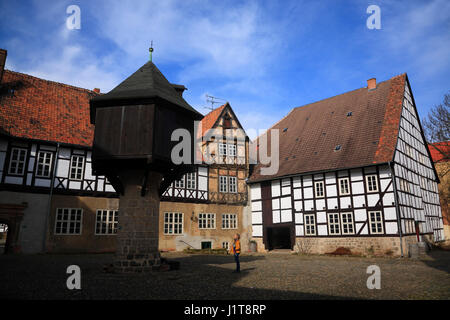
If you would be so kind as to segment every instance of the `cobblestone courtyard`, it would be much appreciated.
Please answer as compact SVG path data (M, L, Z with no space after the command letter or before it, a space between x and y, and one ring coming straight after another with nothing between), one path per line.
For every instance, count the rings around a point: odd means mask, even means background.
M329 256L302 256L278 253L247 255L241 257L242 274L233 274L234 263L232 256L208 255L190 255L179 253L165 253L165 257L181 262L181 270L148 274L113 274L103 272L103 265L112 262L113 254L91 255L20 255L0 256L0 298L27 299L450 299L450 251L435 250L426 258L419 260L387 258L339 257ZM66 287L66 268L70 265L79 265L81 269L81 290L70 291ZM366 286L366 267L376 264L381 268L381 290L369 290Z

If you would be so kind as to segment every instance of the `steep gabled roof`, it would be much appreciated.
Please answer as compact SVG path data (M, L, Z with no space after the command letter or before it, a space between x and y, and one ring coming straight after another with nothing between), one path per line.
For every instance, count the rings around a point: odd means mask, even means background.
M98 95L93 91L35 77L26 74L5 70L1 84L0 99L0 133L6 135L22 138L56 142L87 147L91 147L93 142L94 126L90 124L89 111L89 100Z
M405 84L407 80L406 73L380 83L372 91L365 87L300 107L295 108L284 118L278 122L270 129L279 129L279 168L278 173L269 176L260 174L261 164L256 164L249 181L253 182L272 179L297 174L366 166L374 164L386 163L393 160L394 153L397 141ZM268 135L268 145L270 150L270 135Z
M149 61L108 93L97 97L92 100L91 104L94 104L114 100L120 100L141 99L158 97L189 111L200 115L194 108L187 103L174 87L164 76L156 66L156 65ZM179 84L178 88L182 88Z
M202 136L204 136L207 131L213 128L216 123L221 115L223 111L228 104L228 103L225 104L213 110L203 117L201 121L202 131Z

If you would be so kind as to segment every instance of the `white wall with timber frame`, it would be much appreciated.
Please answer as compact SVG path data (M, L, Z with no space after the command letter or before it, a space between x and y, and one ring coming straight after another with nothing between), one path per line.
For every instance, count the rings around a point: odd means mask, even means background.
M179 181L174 182L163 192L162 199L164 201L178 201L199 202L208 200L208 167L204 166L197 166L194 172L195 186L189 185L187 179L189 174L185 174Z
M75 146L61 146L58 150L55 144L48 144L4 137L0 137L0 182L4 187L18 191L48 192L50 188L52 175L54 178L54 192L82 194L84 195L95 194L115 194L115 190L104 176L94 176L92 173L91 160L91 151L86 148L78 148ZM38 158L40 153L45 153L50 160L47 164L48 171L44 174L38 170L39 163ZM74 177L70 175L72 157L80 156L79 177ZM17 154L17 150L21 150L24 160L17 160L13 154ZM56 167L54 162L56 158L57 162ZM56 175L54 171L56 168Z
M417 222L421 234L432 234L434 241L444 241L444 236L442 214L439 199L437 179L429 152L426 145L413 97L408 84L406 82L405 87L401 120L400 123L399 135L394 160L394 168L402 228L402 233L406 235L416 233L415 228Z
M314 174L309 174L271 181L272 222L274 227L278 223L285 223L290 222L295 225L295 237L304 237L327 236L331 237L342 236L371 236L372 232L369 227L369 212L380 212L382 219L382 233L377 232L375 236L392 235L398 235L397 220L394 192L389 165L380 165L368 167ZM262 208L261 183L250 184L253 237L262 237L264 225ZM339 214L339 227L337 234L330 234L330 214ZM305 215L313 216L315 229L313 234L305 234ZM351 219L352 229L343 234L341 215L351 213L351 216L346 215L346 219ZM375 177L377 186L375 191L367 191L367 180L368 176ZM348 191L342 194L339 187L340 179L347 181ZM315 185L322 186L323 194L316 194Z

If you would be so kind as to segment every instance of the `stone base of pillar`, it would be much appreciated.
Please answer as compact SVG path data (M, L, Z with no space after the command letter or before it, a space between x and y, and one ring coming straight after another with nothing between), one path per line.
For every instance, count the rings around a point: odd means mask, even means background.
M160 200L158 190L162 178L161 174L154 172L149 172L147 179L147 189L144 196L141 195L142 183L144 179L144 175L142 171L136 170L127 170L121 174L120 179L124 187L124 195L120 197L118 223L117 244L114 267L114 271L119 273L136 272L147 272L160 270L161 266L161 260L158 247L159 215L159 206Z

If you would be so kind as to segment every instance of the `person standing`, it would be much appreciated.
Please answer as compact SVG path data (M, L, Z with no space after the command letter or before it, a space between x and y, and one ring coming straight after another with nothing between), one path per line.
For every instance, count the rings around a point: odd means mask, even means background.
M235 234L234 237L233 246L232 244L231 252L234 256L236 264L236 270L233 272L236 273L240 273L240 265L239 256L241 251L240 242L240 236L239 234Z

